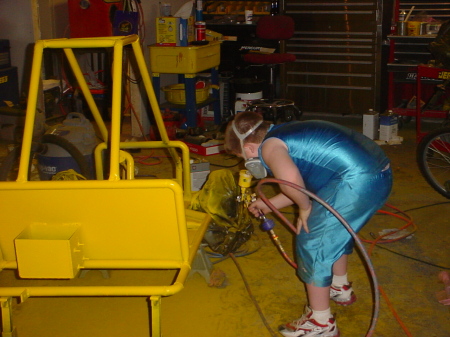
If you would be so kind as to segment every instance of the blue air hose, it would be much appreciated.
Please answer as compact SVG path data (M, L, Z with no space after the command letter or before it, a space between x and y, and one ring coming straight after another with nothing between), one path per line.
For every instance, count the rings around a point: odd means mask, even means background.
M261 190L261 186L268 183L275 183L285 185L295 189L305 194L319 203L329 211L343 224L355 241L366 263L373 283L374 295L374 306L371 324L365 337L369 337L373 335L378 320L380 305L380 296L378 280L374 270L374 267L368 254L362 242L352 228L340 214L326 202L316 195L302 187L288 181L272 178L266 178L259 181L256 187L256 191L258 195L275 214L296 234L296 229L284 215L280 212L275 207L264 194ZM269 230L272 237L276 236L273 231L273 226L269 223L265 230ZM279 248L280 246L279 242L275 242ZM290 262L290 258L288 261L294 268L295 266ZM284 250L281 250L282 254L283 254Z

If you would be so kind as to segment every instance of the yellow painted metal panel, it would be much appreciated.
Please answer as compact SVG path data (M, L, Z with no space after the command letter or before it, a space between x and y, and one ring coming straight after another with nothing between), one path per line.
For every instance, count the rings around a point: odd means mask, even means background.
M162 260L182 262L188 259L188 244L186 234L186 221L182 188L172 180L153 180L89 181L76 181L28 182L19 185L15 183L0 184L0 198L4 201L3 206L6 211L0 219L0 226L2 233L0 244L5 260L15 260L14 239L32 223L46 223L53 226L65 223L76 223L80 225L80 232L85 258L97 260ZM11 188L5 189L3 185Z

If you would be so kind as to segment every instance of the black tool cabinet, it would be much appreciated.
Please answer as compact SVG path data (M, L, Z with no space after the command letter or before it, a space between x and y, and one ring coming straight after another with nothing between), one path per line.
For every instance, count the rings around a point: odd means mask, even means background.
M441 22L443 22L450 19L450 2L431 2L412 0L395 0L394 5L394 12L391 33L388 37L390 48L388 66L387 64L388 76L388 108L403 117L407 120L413 117L420 119L421 117L446 118L446 111L441 110L443 107L430 106L428 110L416 109L416 103L423 105L427 102L434 93L436 89L436 85L442 84L444 80L438 76L426 77L417 75L419 65L424 73L423 67L435 67L434 59L429 50L429 43L435 39L436 34L424 34L416 36L402 36L398 35L398 30L397 23L399 19L399 13L404 10L407 14L414 5L411 17L426 13L430 17ZM417 97L419 87L420 97Z

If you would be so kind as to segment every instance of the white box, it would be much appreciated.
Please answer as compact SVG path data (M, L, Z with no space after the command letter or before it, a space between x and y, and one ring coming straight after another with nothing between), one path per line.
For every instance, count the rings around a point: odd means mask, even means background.
M225 152L223 141L219 141L213 140L206 143L204 143L200 145L194 144L184 141L185 143L188 147L190 152L196 154L207 156L218 154L224 152Z
M210 171L210 163L208 162L201 162L199 163L192 163L190 164L191 168L191 190L194 191L199 191L202 187L206 181L209 175Z
M379 139L385 141L389 141L397 138L398 130L398 116L394 114L389 114L387 115L381 115L380 118L380 132Z
M379 135L379 113L377 112L373 112L373 111L363 115L363 134L369 138L373 140L378 139Z

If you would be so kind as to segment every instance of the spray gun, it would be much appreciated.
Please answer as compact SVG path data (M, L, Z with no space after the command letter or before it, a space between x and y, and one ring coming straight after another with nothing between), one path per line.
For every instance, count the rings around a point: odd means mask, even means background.
M252 202L255 200L256 194L251 192L250 188L252 179L253 176L251 175L250 171L246 170L240 170L239 175L239 180L238 184L240 188L240 195L237 196L238 202L243 202L243 205L247 208L250 204Z
M256 194L251 192L250 187L253 176L251 174L248 170L241 170L239 177L239 182L238 184L241 190L241 192L237 199L241 206L240 208L242 211L242 207L248 208L251 202L256 201ZM274 220L268 218L260 211L259 219L262 221L260 226L260 230L268 232L280 252L287 261L292 266L296 269L296 264L293 262L285 251L278 237L273 230L275 224Z
M255 194L253 194L250 188L251 184L252 176L248 170L240 170L239 183L240 192L236 198L237 205L236 212L236 218L232 219L235 225L227 229L224 240L220 245L220 252L224 255L231 253L233 253L253 235L253 225L252 218L247 208L255 198Z

